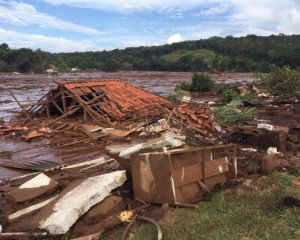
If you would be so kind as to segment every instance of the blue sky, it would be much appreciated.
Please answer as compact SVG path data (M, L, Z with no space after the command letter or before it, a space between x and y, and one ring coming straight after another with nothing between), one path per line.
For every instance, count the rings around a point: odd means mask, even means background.
M217 36L241 36L249 34L266 35L282 33L287 34L300 34L300 0L184 0L120 0L116 1L96 0L0 0L0 42L6 42L13 48L27 47L35 49L39 48L52 52L93 51L136 46L143 46L158 45L187 40L192 40Z

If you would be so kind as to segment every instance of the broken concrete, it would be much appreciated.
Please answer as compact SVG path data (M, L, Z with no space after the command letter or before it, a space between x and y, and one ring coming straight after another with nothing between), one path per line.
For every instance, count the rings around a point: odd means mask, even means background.
M65 234L69 229L77 220L81 216L91 208L91 207L100 202L114 189L124 183L126 179L125 171L116 171L110 173L104 174L99 176L91 177L84 181L72 190L66 193L61 195L56 201L54 205L50 214L40 221L39 229L47 230L51 234L56 235Z

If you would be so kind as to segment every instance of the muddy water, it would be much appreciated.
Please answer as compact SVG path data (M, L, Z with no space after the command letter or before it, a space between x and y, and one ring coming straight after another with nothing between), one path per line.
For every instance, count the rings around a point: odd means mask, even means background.
M64 73L52 76L44 74L32 74L8 75L0 74L0 116L4 121L8 121L20 110L7 90L12 91L21 103L27 103L34 102L38 100L51 89L56 86L55 81L93 80L102 78L117 79L121 79L127 81L132 84L160 95L164 95L174 90L175 86L185 81L191 81L192 73L184 72L153 72L122 71L113 73L101 72L91 72L69 73ZM37 140L30 143L10 140L0 141L0 161L24 161L32 159L35 160L45 160L49 159L61 162L67 162L88 160L93 157L101 155L100 149L94 149L84 150L78 153L78 155L71 154L77 147L65 149L57 147L51 147L47 145L47 139ZM224 73L220 74L211 74L212 78L219 83L248 82L256 80L254 74L248 73ZM17 171L10 169L0 167L0 179L12 177L24 173L23 171ZM37 145L45 145L41 147L30 148Z

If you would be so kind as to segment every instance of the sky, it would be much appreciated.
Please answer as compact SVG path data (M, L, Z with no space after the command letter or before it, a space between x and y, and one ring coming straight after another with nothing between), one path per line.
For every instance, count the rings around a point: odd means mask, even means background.
M267 35L283 33L284 34L300 34L300 0L119 0L113 1L103 0L0 0L0 43L5 42L12 48L19 48L23 47L55 52L96 51L109 50L117 48L122 49L127 47L148 46L167 44L188 40L194 40L218 36L244 36L248 34Z

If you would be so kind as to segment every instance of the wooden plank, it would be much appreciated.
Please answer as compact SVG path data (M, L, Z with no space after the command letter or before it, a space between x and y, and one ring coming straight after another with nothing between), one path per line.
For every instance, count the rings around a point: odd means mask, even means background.
M15 220L22 216L26 215L45 206L49 204L52 201L57 198L58 195L57 195L53 197L44 201L28 207L24 209L18 210L20 211L15 212L8 216L8 219L10 222Z
M198 164L194 164L180 168L174 169L172 170L172 174L174 181L175 186L178 187L195 182L199 181L197 180L202 180L203 176L202 169L202 167L200 163L196 163Z
M221 158L212 160L206 162L206 170L207 176L205 177L210 177L221 174L228 172L228 161L227 157L223 157L225 158Z

